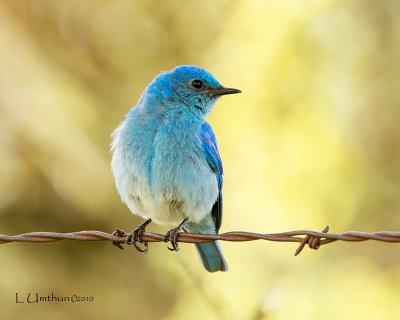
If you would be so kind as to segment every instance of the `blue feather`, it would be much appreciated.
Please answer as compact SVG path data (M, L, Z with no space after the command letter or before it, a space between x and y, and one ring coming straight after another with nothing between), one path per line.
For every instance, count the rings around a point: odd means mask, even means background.
M210 167L213 171L217 177L219 194L216 202L213 206L212 211L212 216L215 222L215 228L217 233L222 223L222 202L223 168L221 159L219 153L216 138L213 130L209 123L205 121L201 127L201 139L203 144L203 148L206 159Z
M178 225L183 219L189 219L183 228L188 232L210 234L217 234L222 222L222 201L223 169L215 135L212 128L205 120L220 96L240 92L236 89L223 87L211 73L197 66L179 66L175 69L160 74L148 85L136 106L129 111L125 119L113 134L112 148L113 152L112 169L118 191L132 213L161 224ZM218 243L214 242L195 244L204 267L209 271L227 271L227 266Z

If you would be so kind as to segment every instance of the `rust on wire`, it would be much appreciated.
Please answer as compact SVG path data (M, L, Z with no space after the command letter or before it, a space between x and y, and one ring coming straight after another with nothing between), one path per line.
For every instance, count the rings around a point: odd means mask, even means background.
M381 232L368 233L353 231L346 232L339 234L328 234L329 227L328 226L321 232L306 230L301 230L279 233L264 234L238 231L239 232L228 232L217 235L195 234L183 232L179 233L177 240L178 242L191 243L205 242L214 240L229 241L244 241L263 240L281 242L299 242L300 244L294 255L298 255L307 243L310 248L317 250L322 245L337 241L357 242L362 241L371 240L387 242L400 242L400 232L380 231ZM111 241L115 244L122 244L126 242L127 235L122 236L117 233L110 234L100 231L80 231L68 233L42 232L33 232L12 236L0 234L0 244L12 242L52 242L66 239L70 240L89 241ZM164 242L164 235L150 232L143 232L142 241L151 242Z

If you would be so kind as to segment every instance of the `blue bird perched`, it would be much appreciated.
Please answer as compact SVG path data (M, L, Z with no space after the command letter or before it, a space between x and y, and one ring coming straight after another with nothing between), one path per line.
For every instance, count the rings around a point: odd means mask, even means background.
M174 250L178 250L176 239L181 228L190 233L217 234L221 224L222 214L222 178L223 170L216 139L212 128L205 118L211 111L218 98L223 95L242 92L237 89L223 87L210 72L197 66L184 65L158 75L146 88L137 105L128 112L125 119L113 133L113 141L111 147L113 152L112 169L118 191L123 201L133 213L148 220L132 232L127 239L127 244L133 244L141 251L147 251L147 243L141 239L145 226L151 221L158 223L179 226L167 233L164 240L171 241ZM196 243L197 250L205 268L211 272L228 270L218 242ZM146 244L145 250L136 245L136 241Z

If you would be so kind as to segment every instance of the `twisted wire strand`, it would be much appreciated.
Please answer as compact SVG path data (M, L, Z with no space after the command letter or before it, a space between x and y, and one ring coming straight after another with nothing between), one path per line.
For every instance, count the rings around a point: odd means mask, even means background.
M178 234L177 242L194 243L205 242L215 240L239 242L245 241L262 240L281 242L300 242L300 245L296 251L295 255L299 254L306 244L313 249L317 250L322 245L337 241L356 242L371 240L387 242L400 242L400 232L384 231L369 233L354 231L350 231L338 234L328 233L329 228L328 226L321 232L306 230L300 230L278 233L261 234L257 233L238 231L223 233L217 235L201 234L197 234L182 232ZM33 232L12 236L0 234L0 244L15 242L51 242L63 240L96 241L109 241L122 244L126 242L126 236L121 236L100 231L79 231L77 232L64 233L48 232ZM150 232L144 232L142 237L143 241L152 242L164 242L164 235Z

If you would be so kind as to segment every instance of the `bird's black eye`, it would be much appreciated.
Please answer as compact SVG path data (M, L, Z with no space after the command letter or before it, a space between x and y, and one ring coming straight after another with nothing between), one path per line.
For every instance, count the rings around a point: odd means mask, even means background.
M205 86L204 85L202 81L198 79L194 79L191 83L192 87L194 87L196 89L201 89Z

